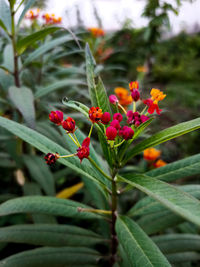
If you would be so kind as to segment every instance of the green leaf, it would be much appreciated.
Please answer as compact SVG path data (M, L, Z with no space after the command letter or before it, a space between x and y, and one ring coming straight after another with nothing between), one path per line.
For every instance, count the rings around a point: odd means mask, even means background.
M43 248L39 248L19 253L4 259L0 261L0 265L3 267L44 267L44 265L50 267L83 267L81 266L89 267L96 266L97 261L101 258L100 254L96 251L92 249L79 247L72 248L74 247L52 248L45 247Z
M85 52L86 54L86 64L87 80L88 84L89 92L91 99L92 105L97 107L97 106L101 108L103 112L111 112L111 111L106 90L100 77L98 78L98 82L96 86L95 81L95 77L94 70L95 64L96 64L92 55L88 44L86 44Z
M77 85L86 85L84 81L83 80L73 79L63 79L65 80L60 80L53 83L45 87L39 87L36 92L35 95L35 97L36 99L44 96L56 90L64 88L68 86Z
M42 161L40 157L29 155L25 155L24 158L25 163L28 168L28 169L33 180L35 180L41 187L47 195L54 196L55 194L55 190L54 179L52 174L47 164L43 161Z
M11 100L16 107L20 112L28 126L32 128L35 128L35 115L34 98L31 89L30 89L26 87L22 87L18 88L18 87L13 86L9 88L9 96Z
M152 239L160 249L162 252L166 254L179 252L196 251L200 251L200 237L199 235L189 234L165 234L167 235L163 235L152 237Z
M159 212L163 210L163 205L162 205L158 202L150 197L144 197L139 201L129 210L127 215L130 216L137 216L146 215L150 213ZM200 185L194 184L196 185L189 185L181 186L177 186L177 188L192 195L194 197L200 199Z
M200 128L200 118L196 118L198 119L191 120L186 122L184 122L161 131L158 133L157 133L136 145L132 149L128 151L125 157L124 163L136 155L140 153L146 149L150 147L152 147L177 137Z
M124 216L117 217L116 228L117 234L119 241L123 248L128 258L131 263L131 266L171 266L166 259L157 247L153 242L143 231L134 221L129 218Z
M60 45L70 41L74 39L71 35L66 35L68 36L63 36L52 40L47 42L46 43L42 45L31 53L30 52L23 65L25 67L27 65L38 58L39 57L50 50L56 48L54 47L58 47Z
M19 28L21 22L27 12L33 4L34 4L35 0L28 0L24 7L24 8L21 13L17 24L17 28ZM21 1L24 2L24 0ZM20 4L21 6L21 3Z
M47 27L34 33L27 36L17 42L16 47L18 54L22 54L28 47L29 46L35 43L35 42L44 38L48 35L55 32L56 31L62 28L58 27L52 26L54 27Z
M15 122L2 117L0 117L0 126L4 127L6 129L30 144L37 148L41 151L45 153L51 152L53 153L57 152L62 155L66 155L70 154L69 151L52 141L46 137L29 128L19 124ZM67 166L76 172L94 181L99 184L104 188L106 187L103 183L101 179L101 175L99 175L97 171L93 170L95 169L87 165L86 167L84 163L85 159L81 165L80 160L76 157L72 157L70 158L61 158L57 160L66 166Z
M66 246L82 246L86 247L106 241L95 233L89 230L75 226L62 225L42 224L36 224L34 225L18 225L0 228L0 242L24 243L39 246L61 247Z
M33 213L60 216L71 218L90 219L94 219L103 218L99 215L94 213L88 212L80 212L78 211L78 207L86 208L90 208L91 210L91 207L85 205L71 200L65 199L61 199L53 197L41 196L32 196L28 197L22 197L14 199L9 200L0 205L0 216L3 216L11 214L22 213L28 213L35 214Z
M177 214L190 221L200 226L200 203L197 199L173 186L161 181L154 178L148 177L143 175L139 175L135 176L127 175L126 178L120 177L120 180L129 184L144 192L161 203L162 204Z
M179 253L174 253L166 255L167 259L173 264L174 267L174 264L179 264L179 265L175 265L177 266L181 266L180 265L180 263L184 263L194 261L199 261L200 259L200 253L194 252L183 252Z
M145 175L156 178L157 179L162 180L167 182L171 182L184 177L195 175L200 173L200 154L199 154L192 156L166 165L161 168L159 168L146 172Z
M1 0L0 3L0 17L2 22L1 23L1 27L3 23L4 27L4 31L5 29L5 27L10 34L11 30L11 15L10 8L7 1L5 0Z

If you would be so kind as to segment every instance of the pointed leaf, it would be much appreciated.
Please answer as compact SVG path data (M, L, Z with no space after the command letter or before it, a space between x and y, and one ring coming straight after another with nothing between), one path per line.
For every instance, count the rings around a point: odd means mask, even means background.
M134 221L129 218L124 216L117 217L116 228L117 234L119 241L123 248L128 258L132 264L131 266L153 266L157 267L164 266L170 266L170 265L164 256L153 242L143 231Z
M130 159L136 155L140 153L146 149L150 147L152 147L177 137L200 128L200 118L198 118L193 120L181 123L175 126L173 126L164 130L163 130L147 139L134 146L135 147L130 150L129 150L125 157L124 163L125 162L126 162Z
M126 178L120 177L120 180L129 184L144 192L150 196L158 201L166 207L186 219L200 226L200 201L194 198L190 195L184 192L173 186L161 181L154 178L148 177L143 175L139 175L135 176L127 175Z
M78 202L77 202L70 200L59 199L54 197L38 196L34 196L30 197L22 197L14 199L9 200L0 205L0 216L3 216L11 214L22 213L29 213L33 214L35 213L42 214L46 214L71 218L90 219L95 219L102 218L100 215L89 212L80 212L78 211L78 207L86 208L90 208L91 210L91 207L85 205Z

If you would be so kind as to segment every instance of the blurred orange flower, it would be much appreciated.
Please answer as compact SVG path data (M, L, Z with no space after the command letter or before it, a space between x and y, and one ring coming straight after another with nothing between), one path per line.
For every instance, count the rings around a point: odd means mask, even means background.
M157 160L154 164L154 167L157 168L163 167L163 166L167 165L167 163L161 159Z
M145 160L149 161L153 161L157 159L161 154L161 151L154 148L149 148L143 151L143 156Z
M136 72L145 72L143 73L147 72L147 67L145 66L140 65L142 66L137 66L136 70L138 71Z
M50 15L49 13L45 13L42 17L45 21L45 24L58 24L62 22L62 18L60 17L56 18L55 15L56 14L52 14Z
M99 28L91 27L93 28L88 28L88 29L94 37L100 37L105 35L105 33L103 29Z
M40 9L35 9L37 10L30 10L26 13L25 18L32 20L36 19L37 18L38 18L40 11Z
M158 89L152 88L150 93L152 97L152 100L154 101L154 105L155 104L159 103L157 102L163 100L166 96L166 94L162 94L164 93Z
M122 87L116 87L114 91L119 100L119 104L125 107L126 107L132 103L133 101L132 96L131 98L130 92L126 89Z

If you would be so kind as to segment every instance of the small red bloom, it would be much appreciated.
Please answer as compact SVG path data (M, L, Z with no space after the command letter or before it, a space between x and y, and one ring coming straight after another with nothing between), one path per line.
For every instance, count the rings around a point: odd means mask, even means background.
M114 121L115 120L118 120L120 123L123 119L123 115L122 117L121 113L115 113L113 116Z
M109 126L106 130L106 135L108 140L114 140L117 135L117 131L116 128L115 128L111 126Z
M118 130L121 128L120 124L118 120L114 119L110 124L110 126L114 127L117 131Z
M89 147L90 143L90 139L91 138L87 137L83 140L82 145L82 146L77 149L77 154L75 154L79 157L80 161L81 163L84 158L88 158L90 153L90 149Z
M135 102L139 100L140 98L140 93L137 89L133 89L131 95L133 99Z
M67 119L62 122L62 127L67 131L69 132L67 133L74 133L75 129L75 123L74 119L73 119L70 117L67 118Z
M124 126L119 132L120 135L126 140L128 140L132 138L134 134L134 132L132 128L127 126Z
M105 114L104 112L101 118L101 122L106 125L107 124L108 124L111 119L111 116L109 112L105 112Z
M118 98L114 95L110 95L109 98L110 103L114 104L114 105L119 102Z
M163 110L159 109L159 108L157 103L153 103L155 102L153 100L149 98L150 99L143 100L143 103L147 105L148 107L148 113L153 114L154 112L155 110L157 114L160 115L160 112Z
M50 121L51 121L57 125L61 125L63 121L63 112L56 110L58 111L51 111L51 114L50 112L49 117Z
M46 154L44 158L47 164L50 165L54 164L59 157L58 153L54 154L53 153L50 153Z
M133 81L129 83L129 87L132 92L133 90L134 89L139 89L139 85L138 81Z
M89 111L89 117L92 123L97 123L101 120L103 113L102 114L102 109L101 109L98 107L91 107Z

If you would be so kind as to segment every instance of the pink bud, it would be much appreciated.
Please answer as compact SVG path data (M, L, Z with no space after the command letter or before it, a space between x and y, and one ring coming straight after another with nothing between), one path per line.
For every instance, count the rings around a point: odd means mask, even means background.
M127 126L124 126L120 131L120 135L126 140L128 140L132 138L134 134L134 133L133 129Z
M118 120L114 119L110 124L110 126L111 126L117 129L118 131L121 127L120 124Z
M117 131L114 127L110 126L106 129L106 135L108 140L114 140L117 135Z
M117 102L118 104L118 98L114 95L110 95L109 98L110 103L114 104L114 106Z
M111 116L109 112L105 112L105 114L104 112L101 118L101 122L106 125L107 124L108 124L111 119Z
M140 93L137 89L133 89L132 93L131 94L132 97L135 102L139 100L140 98Z
M115 120L118 120L120 123L123 119L123 115L122 117L121 113L115 113L113 116L114 121Z
M148 120L149 120L149 117L145 116L146 115L141 115L140 118L141 122L143 123Z

